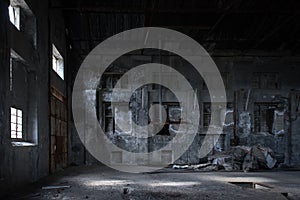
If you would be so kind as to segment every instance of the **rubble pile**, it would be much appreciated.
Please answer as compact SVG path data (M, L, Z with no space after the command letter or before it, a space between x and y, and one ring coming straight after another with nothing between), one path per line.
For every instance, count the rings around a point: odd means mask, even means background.
M263 147L260 145L256 145L251 147L245 146L239 146L233 147L228 151L220 152L212 156L208 156L208 163L203 164L191 165L173 165L172 168L175 169L189 169L205 171L213 171L223 169L227 171L238 171L242 170L246 172L253 170L264 169L271 169L275 167L277 161L276 160L273 151L269 148Z

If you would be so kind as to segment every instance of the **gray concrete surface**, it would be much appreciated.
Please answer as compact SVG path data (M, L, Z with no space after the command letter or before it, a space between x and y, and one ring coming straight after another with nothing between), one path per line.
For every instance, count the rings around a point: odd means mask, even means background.
M85 167L71 167L54 175L48 177L23 189L22 191L15 190L5 199L245 199L270 199L275 200L296 199L300 199L300 171L266 171L246 173L240 172L194 172L183 170L164 169L156 173L146 174L131 174L119 172L103 166L87 166ZM259 183L269 189L257 189L235 185L228 182L242 182ZM41 188L48 186L70 186L70 188L58 189L51 189L47 190Z

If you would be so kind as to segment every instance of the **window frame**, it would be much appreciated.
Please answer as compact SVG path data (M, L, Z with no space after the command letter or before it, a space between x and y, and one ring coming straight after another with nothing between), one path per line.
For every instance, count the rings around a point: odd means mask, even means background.
M63 81L65 77L64 76L64 59L63 57L54 44L52 44L52 69Z
M18 30L20 31L21 25L20 23L21 19L21 8L18 6L14 6L10 4L8 8L9 13L9 17L10 21L17 29Z
M22 109L11 106L10 109L10 139L17 140L24 140L24 117L23 119L24 114ZM13 125L14 123L16 128L13 130L13 129L12 123ZM21 130L18 130L18 127L21 126ZM13 131L14 131L15 132L15 136L13 136ZM19 138L18 133L22 134L21 135ZM15 112L12 111L16 110L15 111ZM15 120L12 119L16 118L15 119ZM19 121L20 119L21 121L21 122ZM14 121L16 122L13 122Z

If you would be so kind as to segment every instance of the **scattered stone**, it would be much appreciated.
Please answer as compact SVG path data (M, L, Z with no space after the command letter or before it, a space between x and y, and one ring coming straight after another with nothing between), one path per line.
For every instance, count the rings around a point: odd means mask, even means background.
M44 190L59 189L71 188L70 187L72 186L66 185L60 185L58 186L46 186L41 188Z

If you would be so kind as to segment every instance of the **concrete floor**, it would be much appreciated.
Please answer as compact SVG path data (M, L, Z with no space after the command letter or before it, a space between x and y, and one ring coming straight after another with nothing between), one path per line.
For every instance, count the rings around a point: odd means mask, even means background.
M180 170L166 169L157 173L145 174L131 174L119 172L103 166L84 166L80 167L71 167L63 171L48 177L23 189L19 192L13 191L4 199L107 199L141 199L145 200L156 199L239 199L247 200L254 199L270 199L275 200L300 199L300 171L275 171L253 172L246 173L240 172L195 172L184 170ZM267 189L257 189L235 185L228 182L252 182L259 183L271 188ZM44 186L70 186L70 188L60 189L52 189L46 190L41 188Z

